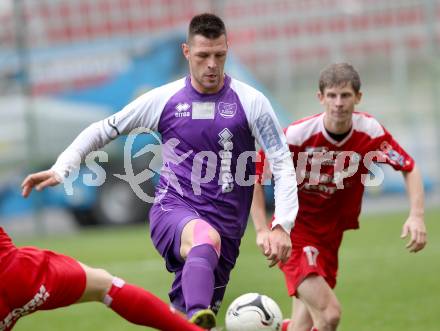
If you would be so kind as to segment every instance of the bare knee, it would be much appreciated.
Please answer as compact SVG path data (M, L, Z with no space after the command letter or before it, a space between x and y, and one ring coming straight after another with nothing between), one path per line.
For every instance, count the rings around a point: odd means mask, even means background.
M185 260L187 256L192 247L205 244L211 245L217 253L220 256L221 242L221 238L219 234L210 224L205 221L201 219L197 219L189 222L184 228L182 232L181 238L181 242L180 253Z
M337 298L324 279L320 276L310 276L303 281L298 288L299 295L305 303L309 312L310 312L313 322L314 327L321 331L335 331L340 321L341 314L341 310L339 302Z
M318 330L332 330L330 331L336 330L336 329L339 324L341 316L341 310L340 306L338 302L336 302L329 304L322 312L320 317L320 327L318 327Z
M326 311L326 320L329 325L336 328L338 325L340 321L341 315L341 310L339 305L332 307Z
M81 264L86 274L86 287L84 292L79 302L92 301L103 301L104 297L109 291L112 285L113 277L109 272L103 269L89 267L85 265Z

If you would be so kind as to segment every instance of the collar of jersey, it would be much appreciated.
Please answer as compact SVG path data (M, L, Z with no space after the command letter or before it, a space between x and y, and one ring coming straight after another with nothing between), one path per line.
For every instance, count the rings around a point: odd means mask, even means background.
M326 140L332 144L338 147L340 147L346 143L351 137L353 135L354 129L353 130L354 125L352 124L350 131L344 139L340 141L338 141L334 139L330 136L325 128L324 123L324 117L325 113L322 113L321 122L320 120L321 131Z
M229 87L230 86L231 78L227 75L225 74L223 87L216 93L208 94L201 93L199 92L192 86L191 81L190 75L189 74L186 78L186 89L191 96L195 98L200 99L207 100L216 99L220 96L222 96Z

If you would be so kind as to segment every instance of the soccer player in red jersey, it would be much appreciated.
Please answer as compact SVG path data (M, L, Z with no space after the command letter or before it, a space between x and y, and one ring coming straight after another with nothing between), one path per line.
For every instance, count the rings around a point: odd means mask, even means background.
M406 247L410 252L417 252L426 246L426 230L424 222L424 193L421 175L413 160L384 127L371 115L355 111L355 106L360 102L362 95L360 88L361 84L358 72L350 65L346 63L328 65L320 74L318 98L324 109L322 113L293 122L285 131L297 173L299 205L299 212L291 233L292 253L287 263L280 263L280 267L285 276L289 295L293 297L295 308L287 331L307 331L311 330L328 331L336 330L340 319L341 311L340 304L333 290L336 284L336 277L338 266L338 251L345 230L359 228L358 219L361 209L362 197L365 185L375 185L374 181L379 178L381 169L374 163L385 163L402 172L410 201L410 213L402 228L402 239L410 235L410 239ZM261 162L257 163L258 182L255 186L252 210L252 216L257 233L257 243L264 253L267 249L267 229L265 217L264 198L261 181L265 171L264 162L264 153L260 152ZM373 179L369 174L369 170L379 175Z
M126 320L135 324L152 327L161 330L174 331L178 330L189 331L203 331L199 327L187 321L161 300L146 290L127 283L104 270L89 267L70 257L50 251L31 247L17 248L1 226L0 229L0 331L7 331L11 330L19 318L39 310L48 310L66 306L76 303L93 301L102 302Z

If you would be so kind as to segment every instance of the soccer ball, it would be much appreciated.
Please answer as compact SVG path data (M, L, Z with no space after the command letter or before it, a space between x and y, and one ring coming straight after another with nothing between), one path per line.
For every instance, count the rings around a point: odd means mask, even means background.
M230 305L227 310L225 320L227 331L257 331L261 330L272 331L277 331L281 330L282 320L283 322L282 314L280 309L276 302L267 296L256 293L247 293L236 298Z

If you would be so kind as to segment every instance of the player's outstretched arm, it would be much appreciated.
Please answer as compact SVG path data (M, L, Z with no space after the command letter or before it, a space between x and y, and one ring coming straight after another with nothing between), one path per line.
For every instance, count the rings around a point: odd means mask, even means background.
M253 200L251 207L251 213L252 219L256 233L256 241L257 245L261 250L266 257L270 254L269 248L269 237L270 231L267 224L266 217L265 199L264 197L263 186L259 183L255 183L254 188Z
M46 170L40 172L31 174L27 176L24 180L21 185L22 191L22 197L28 197L34 187L38 192L45 188L49 186L54 186L62 182L53 170Z
M411 252L417 252L423 249L427 242L427 237L426 228L424 220L424 191L421 173L415 165L412 171L403 173L410 202L410 211L409 216L403 226L402 231L401 238L405 238L410 234L410 239L406 247Z
M266 219L265 199L262 184L256 183L254 187L254 192L251 210L252 219L256 232L256 241L257 245L270 262L268 267L272 267L280 261L285 262L290 257L291 249L291 242L289 234L279 225L277 225L271 229L268 226Z

